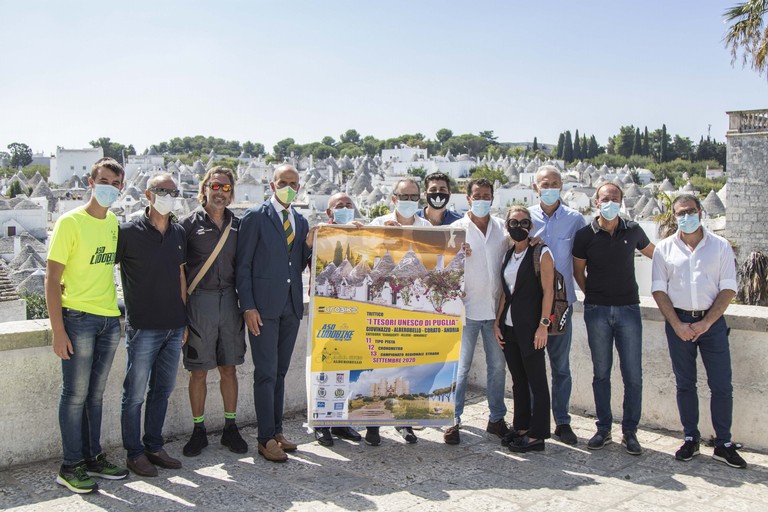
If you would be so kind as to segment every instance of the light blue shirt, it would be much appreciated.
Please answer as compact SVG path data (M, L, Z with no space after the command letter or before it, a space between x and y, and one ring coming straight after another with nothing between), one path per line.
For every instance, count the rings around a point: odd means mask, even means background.
M567 290L567 296L569 304L573 304L576 300L575 290L576 286L573 276L573 259L572 255L573 243L576 232L587 224L582 214L573 209L563 205L562 200L557 208L550 217L544 212L539 203L529 208L534 225L534 230L530 235L540 237L553 253L555 268L563 275Z

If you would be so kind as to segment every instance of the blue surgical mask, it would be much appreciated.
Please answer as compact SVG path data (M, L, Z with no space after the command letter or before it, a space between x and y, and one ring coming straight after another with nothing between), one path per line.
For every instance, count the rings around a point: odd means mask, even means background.
M398 200L397 207L397 211L402 217L409 218L414 216L419 207L418 201Z
M473 214L477 217L485 217L490 214L492 201L486 200L472 200L471 210Z
M118 199L119 191L116 187L106 184L95 184L93 193L95 198L99 205L105 208L109 207Z
M600 204L600 209L601 215L606 221L611 221L617 217L620 209L620 204L612 201L608 201Z
M333 214L333 219L336 224L346 224L350 222L354 219L354 209L345 207L332 210Z
M554 205L560 198L560 189L551 188L549 189L540 189L540 196L541 202L548 206Z
M682 216L676 217L677 222L679 230L686 234L690 234L696 231L700 227L700 223L699 214L698 213L694 214L686 214Z

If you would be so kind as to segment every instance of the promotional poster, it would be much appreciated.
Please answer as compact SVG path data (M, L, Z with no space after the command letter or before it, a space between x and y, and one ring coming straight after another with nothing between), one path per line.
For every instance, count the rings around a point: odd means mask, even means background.
M449 227L358 227L347 225L321 225L317 232L312 268L308 354L308 420L310 426L439 426L453 423L454 397L463 322L464 230Z

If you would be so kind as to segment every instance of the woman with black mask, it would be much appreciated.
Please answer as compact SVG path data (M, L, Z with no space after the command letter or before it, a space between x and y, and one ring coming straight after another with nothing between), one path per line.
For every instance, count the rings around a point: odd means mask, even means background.
M494 328L497 340L503 349L513 382L514 417L512 430L502 442L513 452L544 451L545 445L544 440L550 437L550 400L545 361L545 350L551 318L541 312L551 312L553 297L554 263L550 250L545 246L535 249L529 245L529 234L532 228L530 212L524 206L512 206L508 212L506 224L509 235L514 243L505 256L501 271L504 294L501 298ZM535 254L540 256L540 275L536 273L533 260Z

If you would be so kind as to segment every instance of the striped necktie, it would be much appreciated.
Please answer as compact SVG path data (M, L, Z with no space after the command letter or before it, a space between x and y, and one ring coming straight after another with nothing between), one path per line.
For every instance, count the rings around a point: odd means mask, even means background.
M295 236L291 224L288 211L283 209L282 213L283 219L283 226L289 252L291 252Z

